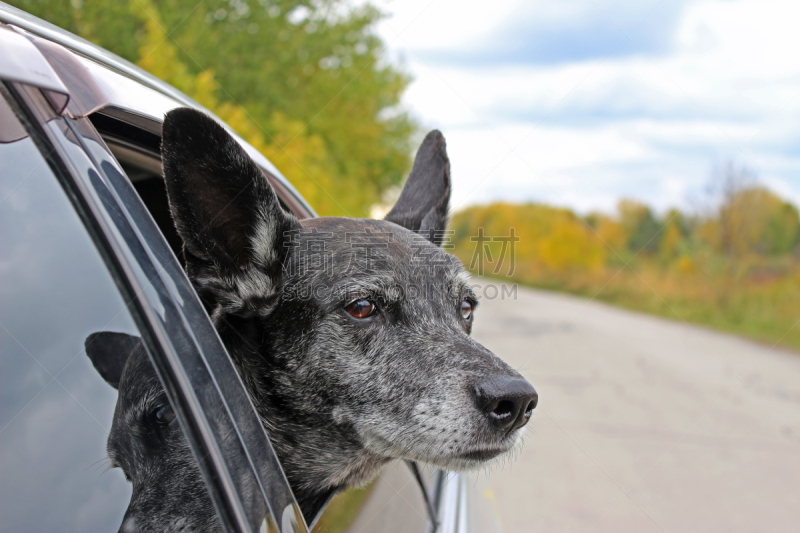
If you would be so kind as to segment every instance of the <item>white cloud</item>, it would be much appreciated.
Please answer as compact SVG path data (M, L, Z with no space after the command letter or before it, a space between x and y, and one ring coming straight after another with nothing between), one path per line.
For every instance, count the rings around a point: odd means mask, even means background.
M800 63L795 56L800 47L800 33L796 29L800 4L777 0L694 1L676 11L675 23L665 28L668 47L664 52L647 51L647 45L628 46L627 53L616 56L599 49L595 57L562 58L555 61L526 61L519 55L504 57L502 40L517 37L520 26L533 32L572 27L605 28L642 42L641 28L660 20L641 20L657 3L592 2L498 2L493 4L433 0L385 3L383 7L396 14L379 27L394 54L404 57L415 79L404 102L425 126L441 128L448 140L454 176L454 205L463 206L493 199L550 201L583 210L612 208L619 196L635 196L662 209L686 202L705 183L714 164L729 156L760 171L764 183L789 199L800 199ZM492 60L468 61L483 50L494 50Z

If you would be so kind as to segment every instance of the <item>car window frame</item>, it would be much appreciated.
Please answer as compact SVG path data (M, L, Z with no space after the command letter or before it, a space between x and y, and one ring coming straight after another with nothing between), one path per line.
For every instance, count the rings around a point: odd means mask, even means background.
M42 154L56 174L126 300L134 299L136 320L170 401L175 409L226 531L256 531L265 521L269 531L306 531L305 523L278 461L229 356L176 258L98 133L87 119L71 119L55 115L37 88L7 81L2 88ZM262 496L264 505L259 508L259 499L249 501L232 479L230 467L234 461L249 464L256 492ZM261 441L274 475L265 482L263 458L260 473L254 463L252 440ZM239 454L223 449L223 431L233 431L238 435ZM196 390L201 384L205 393L217 391L217 398L199 397ZM85 143L92 138L102 150L88 150ZM68 148L59 132L70 137L74 145ZM79 172L80 165L93 169L95 173ZM249 435L249 447L245 444L244 433ZM152 275L142 280L144 271Z

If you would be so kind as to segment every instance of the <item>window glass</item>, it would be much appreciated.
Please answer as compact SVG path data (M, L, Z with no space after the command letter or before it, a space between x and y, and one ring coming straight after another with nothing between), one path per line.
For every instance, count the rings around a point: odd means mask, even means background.
M117 531L131 497L131 488L120 469L110 468L106 452L106 445L118 392L96 371L83 346L89 335L103 330L139 335L131 314L95 246L60 185L30 137L0 145L0 332L0 529L4 531Z

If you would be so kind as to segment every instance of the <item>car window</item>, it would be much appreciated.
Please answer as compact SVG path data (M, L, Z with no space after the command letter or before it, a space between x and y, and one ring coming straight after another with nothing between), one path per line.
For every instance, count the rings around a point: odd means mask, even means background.
M95 245L46 161L29 136L13 142L0 143L0 281L0 473L0 528L4 531L115 531L119 528L131 496L131 487L120 469L111 467L105 450L118 393L101 375L87 355L86 343L92 333L110 331L140 336L132 316L132 302L125 302Z

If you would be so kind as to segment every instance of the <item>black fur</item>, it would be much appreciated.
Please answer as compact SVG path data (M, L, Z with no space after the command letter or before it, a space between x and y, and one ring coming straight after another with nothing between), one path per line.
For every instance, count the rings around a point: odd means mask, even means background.
M86 352L98 372L113 388L118 389L121 376L129 355L139 342L140 338L122 333L106 332L97 332L89 335L85 342Z
M226 281L252 265L263 267L271 277L276 277L285 251L281 236L288 231L299 228L297 218L283 211L274 192L259 169L234 139L214 121L192 109L182 108L170 112L163 125L162 158L170 206L178 232L183 239L185 265L190 279L204 280L196 286L205 304L212 310L219 302L223 307L236 304L225 299L232 289ZM274 224L260 243L264 249L254 250L251 244L259 222Z
M440 131L434 130L427 134L417 154L412 171L399 199L385 219L413 231L417 231L424 235L435 244L440 245L447 222L450 192L450 165L446 150L446 142Z
M473 317L461 315L462 301L477 304L460 261L439 248L446 225L450 188L450 170L443 136L437 130L426 136L398 202L384 221L341 218L299 220L284 212L264 176L233 139L214 120L192 109L170 111L165 120L162 151L171 209L184 246L187 271L230 354L279 457L300 506L307 517L331 491L368 482L388 460L399 458L424 462L451 469L473 468L505 453L521 442L521 430L535 403L535 392L517 373L469 336ZM503 380L515 380L528 395L517 425L499 430L497 417L486 410L480 384L490 378L494 391ZM120 403L137 394L152 397L153 373L129 362L120 381ZM117 433L135 432L136 419L122 418L119 404L108 451L134 480L139 463L120 459L121 455L142 456L119 447ZM367 318L355 318L347 309L352 302L367 300L375 309ZM195 472L190 497L202 499L198 470L188 462L183 468ZM180 518L195 522L194 514L181 514ZM146 388L133 376L141 372ZM167 483L157 475L150 483ZM195 520L211 520L206 512Z

